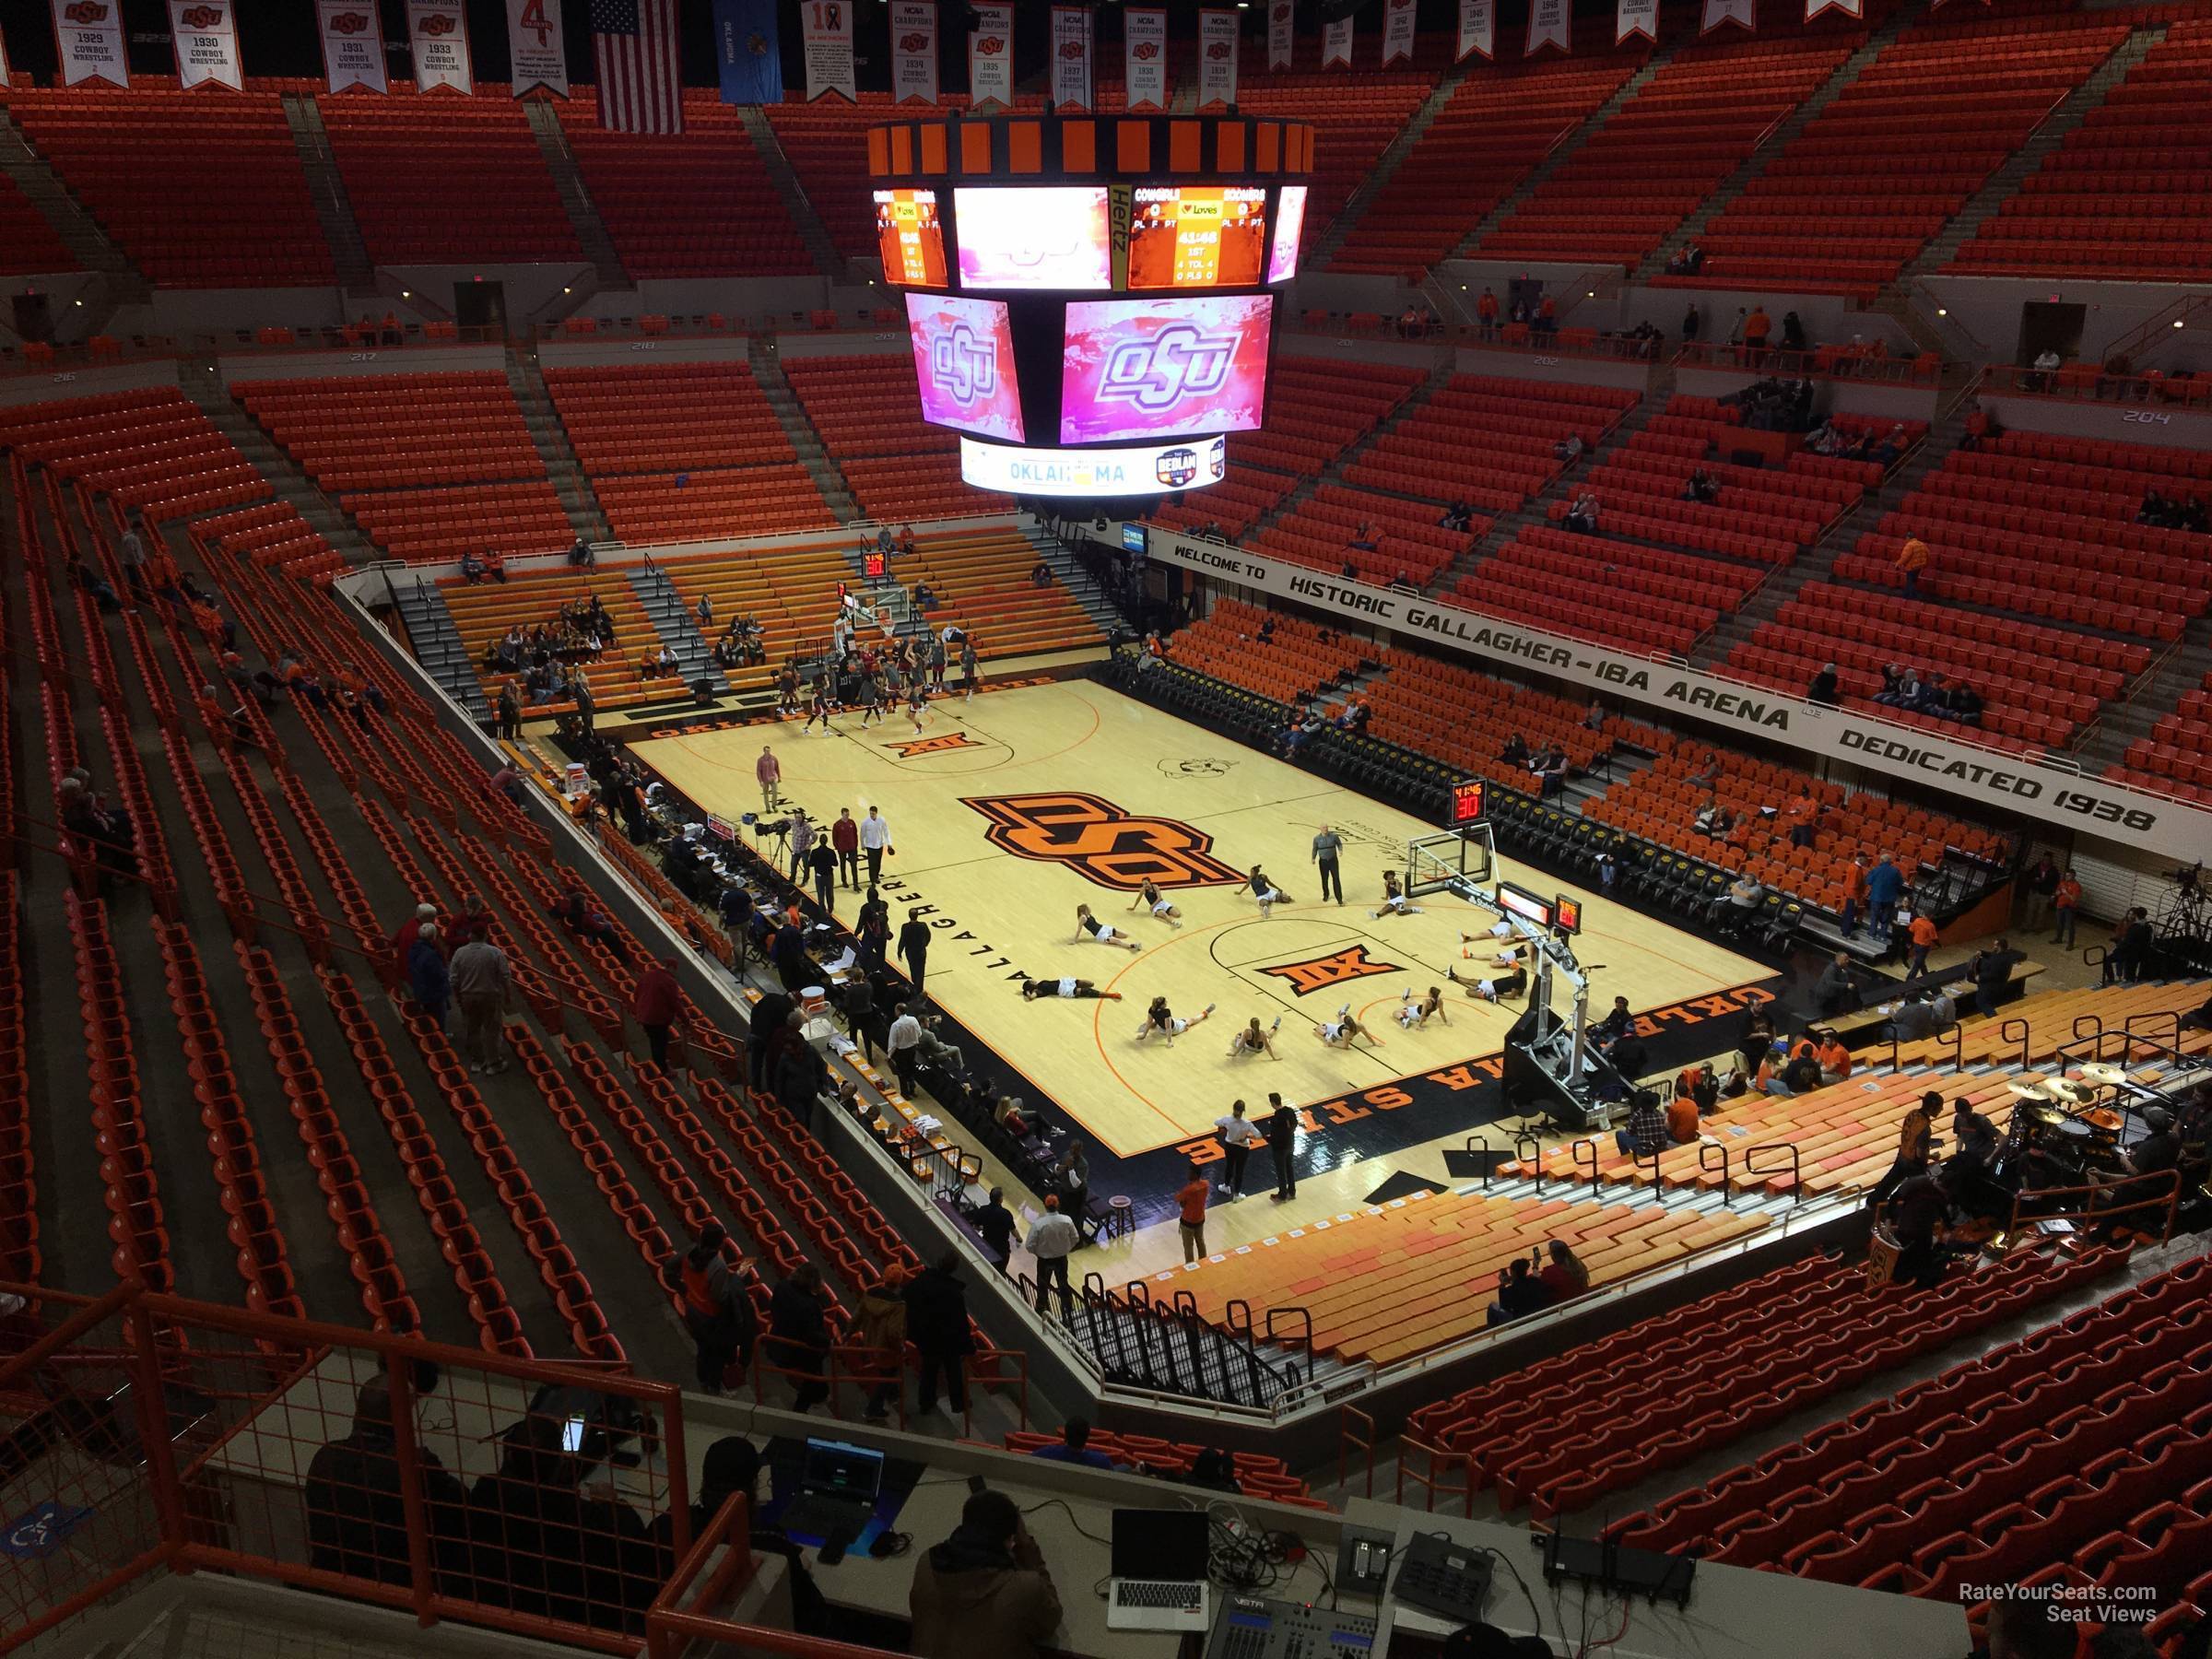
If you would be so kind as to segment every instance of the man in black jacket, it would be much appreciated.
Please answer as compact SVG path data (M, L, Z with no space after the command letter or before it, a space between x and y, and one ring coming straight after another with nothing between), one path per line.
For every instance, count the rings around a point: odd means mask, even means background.
M804 1262L773 1288L770 1302L770 1331L764 1357L776 1366L813 1375L797 1382L794 1410L803 1413L828 1397L828 1384L818 1380L825 1366L831 1339L820 1294L820 1271L813 1263Z
M1992 946L1979 953L1973 960L1976 1010L1985 1018L1994 1014L1998 1000L2008 985L2013 969L2025 959L2024 954L2010 947L2008 937L1999 936Z
M1283 1101L1279 1093L1271 1091L1268 1098L1274 1110L1265 1126L1274 1168L1276 1189L1271 1197L1276 1201L1294 1198L1296 1194L1295 1141L1298 1125L1298 1112Z
M918 1410L925 1413L935 1409L938 1378L942 1374L950 1408L957 1413L965 1412L966 1403L962 1361L974 1349L963 1284L959 1276L959 1258L957 1251L948 1251L911 1283L903 1295L908 1308L908 1336L919 1352Z
M793 999L782 990L771 990L764 994L752 1008L749 1018L747 1058L749 1086L755 1090L765 1092L771 1088L773 1077L768 1066L794 1006Z
M351 1434L321 1446L310 1464L304 1488L312 1566L396 1586L411 1583L405 1509L388 1389L378 1380L359 1391ZM466 1492L432 1452L418 1446L422 1491L436 1556L450 1564L457 1550L465 1550L468 1529Z
M817 1099L829 1084L828 1068L818 1053L805 1040L801 1016L795 1009L787 1018L785 1036L775 1057L773 1072L774 1092L780 1104L812 1133Z
M897 953L906 967L909 977L916 991L924 985L930 931L917 910L910 910L908 920L900 926L896 944Z
M996 1259L996 1267L1003 1274L1006 1271L1012 1249L1019 1241L1014 1216L1005 1204L1003 1187L991 1188L988 1203L974 1215L973 1224Z

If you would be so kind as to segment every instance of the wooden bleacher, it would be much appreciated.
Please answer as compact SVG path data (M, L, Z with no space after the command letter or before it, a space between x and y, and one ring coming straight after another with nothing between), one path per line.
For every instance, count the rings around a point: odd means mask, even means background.
M1589 1269L1594 1287L1629 1277L1762 1228L1764 1216L1609 1205L1583 1198L1501 1198L1425 1193L1298 1229L1187 1267L1154 1275L1160 1293L1191 1294L1202 1317L1222 1323L1231 1301L1245 1300L1255 1310L1302 1308L1312 1317L1314 1350L1350 1362L1391 1363L1484 1330L1499 1272L1511 1261L1557 1238L1570 1244Z
M939 602L925 616L934 630L953 624L974 635L979 657L986 662L1055 651L1102 645L1100 629L1060 584L1039 589L1030 579L1039 556L1036 547L1016 530L995 529L920 538L914 555L894 561L894 573L909 589L925 581Z
M752 551L700 556L665 561L662 565L688 607L695 608L702 594L712 599L714 621L708 633L711 645L732 618L751 615L761 626L766 662L727 672L726 677L741 693L771 688L779 668L794 652L806 653L827 646L837 608L839 583L853 581L854 571L843 550L849 542L841 540L785 546L769 552Z
M1811 1023L1835 1031L1849 1049L1874 1053L1878 1030L1891 1016L1884 1010L1911 990L1934 991L1940 987L1955 987L1954 1002L1971 1004L1973 983L1970 970L1971 959L1966 959L1948 971L1932 971L1916 978L1883 985L1880 1003L1847 1014L1817 1019ZM2025 998L2031 982L2046 971L2045 966L2030 958L2015 964L2006 984ZM2017 1010L2008 1004L2001 1018L2018 1018Z
M554 622L562 604L596 594L616 626L617 642L595 662L581 665L588 675L596 708L606 711L690 699L689 688L678 677L641 678L640 659L660 648L661 641L623 571L608 569L512 575L504 582L487 582L472 585L457 576L441 581L440 588L488 700L496 703L500 684L513 675L484 667L487 653L510 629ZM565 702L525 706L525 718L543 718L571 705Z

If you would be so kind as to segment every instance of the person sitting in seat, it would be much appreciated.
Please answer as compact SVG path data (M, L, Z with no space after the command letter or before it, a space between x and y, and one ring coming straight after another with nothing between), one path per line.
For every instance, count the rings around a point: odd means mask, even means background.
M1577 497L1563 521L1566 529L1581 534L1595 534L1598 528L1600 511L1599 500L1595 492L1586 490Z
M1486 1324L1493 1326L1542 1311L1553 1303L1552 1292L1535 1273L1535 1260L1528 1257L1515 1257L1499 1277L1497 1299L1488 1311Z

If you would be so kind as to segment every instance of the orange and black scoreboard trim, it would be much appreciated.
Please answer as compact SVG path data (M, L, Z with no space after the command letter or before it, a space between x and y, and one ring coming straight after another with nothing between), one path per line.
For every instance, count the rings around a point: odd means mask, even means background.
M1015 115L900 120L876 125L866 133L868 170L875 180L1001 181L1251 178L1295 180L1312 173L1315 129L1310 123L1238 116Z

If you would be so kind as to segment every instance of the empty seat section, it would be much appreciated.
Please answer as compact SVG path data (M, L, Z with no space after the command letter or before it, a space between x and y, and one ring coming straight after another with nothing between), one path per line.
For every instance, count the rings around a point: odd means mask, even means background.
M2163 713L2148 736L2131 743L2123 760L2107 769L2106 775L2124 783L2178 794L2199 803L2212 803L2212 673L2197 687L2183 694L2171 712Z
M0 276L19 276L76 271L80 264L36 206L11 178L0 174Z
M1400 65L1389 70L1265 71L1256 36L1248 36L1239 86L1239 111L1245 115L1309 122L1316 126L1314 165L1303 225L1300 265L1311 263L1311 250L1331 227L1351 194L1369 177L1387 148L1420 108L1436 82L1434 68ZM1465 179L1454 180L1454 188L1465 188Z
M1099 646L1103 641L1099 626L1058 582L1040 587L1031 575L1040 559L1037 545L1015 529L992 529L934 535L919 538L915 553L894 560L893 575L911 591L925 582L935 602L924 614L933 630L957 625L974 639L979 657L987 661L1036 653Z
M840 469L865 514L892 521L1011 511L1010 497L972 488L960 481L957 433L922 421L911 353L896 355L785 357L782 365L833 465Z

